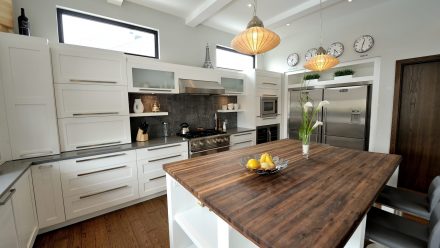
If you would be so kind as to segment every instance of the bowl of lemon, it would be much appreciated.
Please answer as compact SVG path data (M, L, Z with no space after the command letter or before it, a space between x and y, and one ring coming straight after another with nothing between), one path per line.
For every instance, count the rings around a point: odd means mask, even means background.
M288 163L288 160L282 159L277 156L273 156L266 152L267 153L252 155L248 156L241 159L240 164L250 171L254 172L260 175L267 175L276 173L287 167Z

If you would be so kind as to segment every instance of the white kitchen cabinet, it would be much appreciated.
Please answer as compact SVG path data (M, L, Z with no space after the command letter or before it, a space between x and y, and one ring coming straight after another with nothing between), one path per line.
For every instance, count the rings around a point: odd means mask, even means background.
M225 95L240 95L244 94L245 90L245 74L242 73L237 71L219 70L221 76L220 83L225 89Z
M270 89L281 90L281 74L279 73L264 71L256 71L256 75L255 82L257 87L260 88Z
M163 169L164 164L186 159L188 158L188 142L182 142L180 143L160 146L136 150L138 161L137 160L138 171L139 189L140 197L144 197L153 194L165 191L166 187L165 171Z
M75 118L66 118L58 120L60 133L61 151L67 151L101 147L120 144L131 143L130 126L129 116L103 116L101 117Z
M177 70L178 66L173 64L161 62L147 58L132 56L128 56L127 61L127 67L128 89L129 92L152 93L164 93L173 94L178 93L178 81Z
M39 228L42 228L61 223L65 221L64 207L59 164L55 162L53 163L37 165L31 167L32 177L34 189Z
M234 150L246 147L252 146L256 144L256 132L254 131L250 131L248 132L244 132L230 135L230 150Z
M0 165L7 161L12 159L11 152L11 148L9 138L8 127L6 115L6 108L4 94L3 88L1 85L1 78L0 80Z
M35 207L35 203L34 192L32 182L32 177L30 172L28 169L21 177L13 186L16 191L12 196L12 204L14 215L14 217L19 245L20 247L25 248L32 247L33 243L38 232L38 223L36 211Z
M55 94L57 102L57 110L58 118L77 117L103 116L116 115L124 115L128 116L129 112L128 107L128 94L126 86L114 86L92 85L59 84L58 84L55 84Z
M61 84L65 83L80 84L120 85L127 85L126 66L126 62L125 55L121 52L93 48L63 44L53 44L51 47L54 79L55 83Z
M12 159L20 159L48 155L59 154L59 149L58 134L57 130L53 83L51 71L51 63L48 43L46 39L22 36L12 34L0 33L0 61L1 79L3 87L6 106L6 111L12 155Z
M13 210L12 205L10 198L15 192L15 188L14 190L7 192L0 200L0 224L1 222L0 229L0 248L19 248L18 240L15 223Z
M196 67L180 65L178 67L178 77L182 79L189 79L205 81L212 81L220 83L221 78L220 73L218 70Z

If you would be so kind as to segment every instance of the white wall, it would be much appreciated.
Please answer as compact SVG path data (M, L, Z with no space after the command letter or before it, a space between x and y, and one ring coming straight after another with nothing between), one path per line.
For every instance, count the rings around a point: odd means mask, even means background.
M20 14L20 8L25 8L26 14L30 20L31 34L35 36L48 38L52 42L58 42L56 11L57 6L65 7L125 21L159 30L160 40L160 59L168 62L196 66L202 66L205 58L205 48L207 41L211 46L211 58L214 63L215 59L215 44L219 44L228 46L233 37L233 35L210 28L202 25L194 28L186 26L183 19L148 8L128 2L124 2L122 7L108 4L106 0L13 0L15 17ZM17 31L17 19L15 18L16 33Z
M345 47L345 53L340 57L340 61L360 60L360 56L353 51L353 41L362 34L371 34L375 39L375 47L368 53L368 57L382 57L379 90L379 109L377 118L378 128L375 134L375 141L374 151L383 152L388 152L391 128L395 72L395 66L396 60L430 55L440 54L440 0L353 0L352 3L345 2L326 9L323 15L324 21L324 48L334 41L341 41ZM319 46L319 14L315 14L297 21L290 26L295 32L282 40L279 47L264 55L265 69L282 72L289 70L286 64L286 58L289 53L296 52L300 54L301 60L297 68L301 68L304 61L304 54L310 48Z

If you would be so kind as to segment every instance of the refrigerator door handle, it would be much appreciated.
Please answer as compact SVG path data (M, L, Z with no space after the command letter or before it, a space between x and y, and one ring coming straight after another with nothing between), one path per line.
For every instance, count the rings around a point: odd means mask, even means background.
M327 108L323 108L323 126L322 131L323 129L323 134L322 136L324 140L323 141L324 144L328 143L327 142L327 136L326 138L327 132Z

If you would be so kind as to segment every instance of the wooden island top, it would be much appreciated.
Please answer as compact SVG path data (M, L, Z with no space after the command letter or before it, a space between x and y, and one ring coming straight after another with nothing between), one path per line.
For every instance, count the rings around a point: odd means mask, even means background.
M165 171L189 191L206 206L231 226L260 247L343 247L367 212L382 188L394 172L401 160L401 156L395 155L359 151L318 144L311 144L309 160L302 158L301 142L293 140L281 140L247 148L210 155L164 165ZM289 166L278 174L263 176L248 172L239 162L241 157L253 154L260 154L264 152L289 160Z

